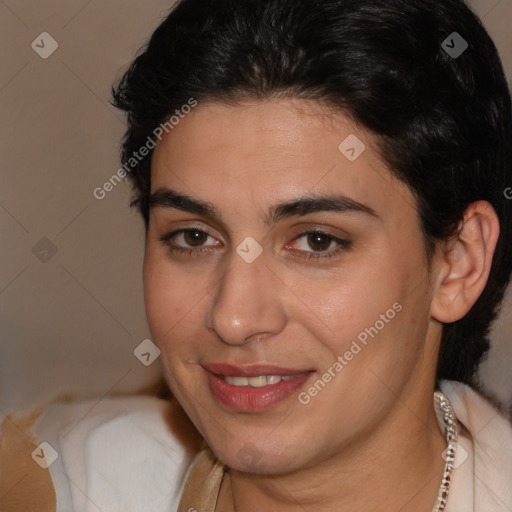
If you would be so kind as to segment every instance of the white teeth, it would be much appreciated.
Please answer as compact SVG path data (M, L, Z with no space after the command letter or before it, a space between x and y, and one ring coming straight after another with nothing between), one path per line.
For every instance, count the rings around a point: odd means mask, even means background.
M226 375L226 381L229 381L227 382L236 386L248 386L249 384L249 379L245 377L227 377ZM229 378L231 382L228 380Z
M224 376L225 381L232 385L239 387L249 386L254 387L263 387L267 385L271 385L278 384L281 380L286 381L292 380L300 377L306 374L308 372L304 372L297 375L293 375L281 376L277 375L267 376L246 377L240 376Z
M258 376L256 377L252 377L248 378L248 384L253 387L262 387L267 385L267 377L265 376Z
M230 384L240 387L248 386L255 387L262 387L268 385L278 384L283 379L284 381L286 377L276 376L258 376L249 378L241 376L224 376L225 380ZM287 380L295 377L291 376L285 380Z

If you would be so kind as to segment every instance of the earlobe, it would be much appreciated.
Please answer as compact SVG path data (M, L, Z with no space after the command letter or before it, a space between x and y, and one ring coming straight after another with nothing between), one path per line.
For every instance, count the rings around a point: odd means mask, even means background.
M431 316L442 323L452 323L465 316L477 300L485 287L488 279L493 257L500 231L498 218L492 206L487 201L479 201L472 204L467 208L456 237L446 242L442 252L439 256L440 264L437 271L437 283L432 302Z

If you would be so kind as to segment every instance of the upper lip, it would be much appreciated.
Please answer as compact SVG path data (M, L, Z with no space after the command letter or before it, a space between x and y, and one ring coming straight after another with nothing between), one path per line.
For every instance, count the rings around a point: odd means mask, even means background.
M242 376L246 377L267 376L293 376L312 371L311 369L293 369L285 368L273 365L263 364L255 364L238 366L225 363L209 363L202 365L204 369L217 375L230 376Z

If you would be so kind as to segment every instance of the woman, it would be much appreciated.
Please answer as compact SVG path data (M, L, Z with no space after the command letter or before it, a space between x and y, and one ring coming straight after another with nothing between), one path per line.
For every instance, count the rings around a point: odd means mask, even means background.
M149 465L149 477L159 481L150 494L161 510L233 512L279 511L504 511L512 509L512 427L482 391L474 373L489 347L488 332L500 305L512 268L511 203L503 193L512 181L510 96L496 48L476 17L462 1L388 0L227 0L217 1L181 0L161 25L113 92L115 105L127 112L128 128L123 146L123 168L135 187L137 205L147 228L144 274L146 312L154 343L159 347L168 386L206 443L191 465L184 457L169 466ZM100 470L92 459L85 461L88 500L101 510L150 509L139 502L149 483L129 484L119 468L130 452L103 442L100 434L88 446L110 460L112 492L90 491ZM155 417L144 425L161 444L172 437ZM168 487L178 487L175 497L167 498ZM57 504L64 486L56 483ZM179 480L175 471L185 471L186 480Z
M511 101L496 50L477 19L461 1L302 1L202 2L184 0L155 32L146 50L135 61L115 93L116 104L129 114L123 157L125 163L159 124L171 121L153 153L131 173L147 232L144 278L147 315L153 338L161 351L168 384L215 456L198 458L179 510L251 511L256 510L407 510L506 510L512 506L511 426L476 394L475 370L488 347L487 334L511 271L511 205L502 194L511 180ZM440 387L450 399L433 393ZM198 104L188 113L190 99Z

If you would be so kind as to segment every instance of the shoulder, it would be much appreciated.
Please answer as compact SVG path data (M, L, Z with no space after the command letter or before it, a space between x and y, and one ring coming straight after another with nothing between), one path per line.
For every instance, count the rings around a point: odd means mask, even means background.
M474 481L475 504L476 510L485 509L500 511L512 509L512 425L503 412L478 392L463 383L451 381L442 381L441 388L450 401L458 420L464 425L471 437L473 449L472 458Z
M99 508L104 511L125 510L151 511L158 510L175 510L192 460L202 446L201 439L175 400L169 401L147 396L134 396L59 403L47 407L34 424L33 431L37 443L45 443L52 455L48 469L53 484L57 505L57 511L79 511Z
M477 445L479 444L493 451L501 447L507 447L506 453L512 450L512 446L510 442L512 439L512 424L506 416L504 410L500 410L496 405L491 402L483 395L469 386L460 382L450 381L441 381L441 388L450 401L458 418L472 434Z

